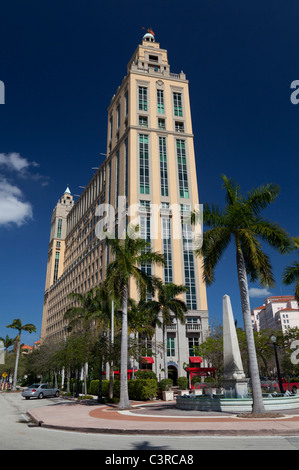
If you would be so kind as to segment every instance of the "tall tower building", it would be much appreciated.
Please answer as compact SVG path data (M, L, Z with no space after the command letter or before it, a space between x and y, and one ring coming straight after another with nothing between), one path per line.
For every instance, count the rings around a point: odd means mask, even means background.
M208 331L208 311L205 285L202 280L201 260L194 256L188 242L191 228L185 216L199 204L188 82L184 73L171 73L166 50L160 48L153 34L146 33L127 66L127 74L112 99L108 111L107 142L107 155L104 161L76 203L70 209L67 214L63 271L58 271L57 280L50 271L46 287L48 309L43 314L43 337L61 338L63 334L63 314L70 305L67 295L71 292L85 292L102 282L111 257L104 241L96 237L96 227L99 220L97 207L104 203L113 206L117 222L124 216L127 224L138 217L141 236L150 241L152 250L165 254L167 267L146 266L142 267L165 281L186 285L188 289L185 298L188 308L186 325L177 324L175 320L167 328L167 351L163 352L156 346L162 343L162 331L158 329L150 345L152 350L160 351L147 360L158 376L163 378L163 353L167 354L169 373L174 377L185 375L184 365L190 363L194 354L193 347L201 343ZM130 296L138 300L136 285L130 285ZM184 237L172 236L178 224ZM126 206L120 205L119 196L126 196ZM174 208L179 208L179 219L175 213Z
M45 322L48 312L48 293L51 286L56 283L57 279L61 276L64 270L65 241L67 230L67 218L68 214L72 208L74 203L69 187L67 187L62 197L58 201L52 213L51 221L50 242L49 240L48 256L46 276L44 300L43 317L41 333L42 338L46 336L46 326Z

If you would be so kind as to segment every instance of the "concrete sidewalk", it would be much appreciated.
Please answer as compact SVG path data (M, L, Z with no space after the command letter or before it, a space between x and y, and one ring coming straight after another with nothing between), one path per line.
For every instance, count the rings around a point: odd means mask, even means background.
M283 416L279 418L265 418L261 419L241 418L234 414L210 412L187 411L176 409L175 402L156 402L131 402L131 409L123 411L118 410L117 405L82 404L75 402L55 404L31 410L28 413L33 422L42 427L81 432L96 433L159 435L216 435L220 436L273 435L289 436L299 435L299 410L282 411L278 413Z

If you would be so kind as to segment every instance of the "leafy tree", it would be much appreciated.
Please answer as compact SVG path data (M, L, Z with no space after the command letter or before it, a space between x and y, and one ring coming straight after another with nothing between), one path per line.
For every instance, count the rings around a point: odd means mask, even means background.
M265 242L282 254L287 253L291 247L290 239L286 231L277 224L265 219L261 216L261 211L274 201L279 193L279 187L273 184L269 184L254 189L245 196L240 193L240 187L232 180L222 175L223 187L226 192L226 205L223 210L214 205L204 204L204 212L203 216L204 224L210 228L204 232L202 248L197 249L195 253L203 258L204 281L210 286L215 280L215 270L226 248L233 240L236 251L236 258L239 286L248 353L253 396L253 414L265 413L261 390L259 373L251 319L251 315L247 279L247 274L252 282L258 281L263 286L274 287L274 279L270 260L267 254L263 251L261 242ZM193 221L196 221L196 214L193 214Z
M20 351L21 339L21 335L22 331L25 331L30 333L31 334L32 332L36 332L36 326L32 324L28 324L22 325L22 323L20 319L14 319L12 324L8 325L7 328L17 329L18 333L16 339L16 353L15 368L14 372L13 385L12 390L16 390L17 379Z
M212 330L210 335L206 338L204 342L199 345L194 347L194 351L197 356L203 356L212 366L216 368L216 378L217 382L220 382L223 375L223 329L221 325L215 325Z

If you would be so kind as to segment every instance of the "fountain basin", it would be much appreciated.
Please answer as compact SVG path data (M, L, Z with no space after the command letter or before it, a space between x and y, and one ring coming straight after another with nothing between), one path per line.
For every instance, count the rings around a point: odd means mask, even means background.
M243 398L225 398L219 395L212 398L208 396L195 396L197 397L182 396L176 398L176 407L180 409L187 410L209 411L232 412L232 413L251 412L253 402L251 397ZM274 411L287 410L299 408L299 395L293 395L289 396L263 397L264 406L266 411Z

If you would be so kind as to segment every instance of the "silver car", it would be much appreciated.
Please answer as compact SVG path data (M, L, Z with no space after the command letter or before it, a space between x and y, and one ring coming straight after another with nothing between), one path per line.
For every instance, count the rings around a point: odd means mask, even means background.
M53 396L54 397L59 397L60 391L59 389L51 386L51 385L44 383L40 384L34 384L23 390L22 395L24 398L29 399L32 397L36 397L40 399L47 397Z

